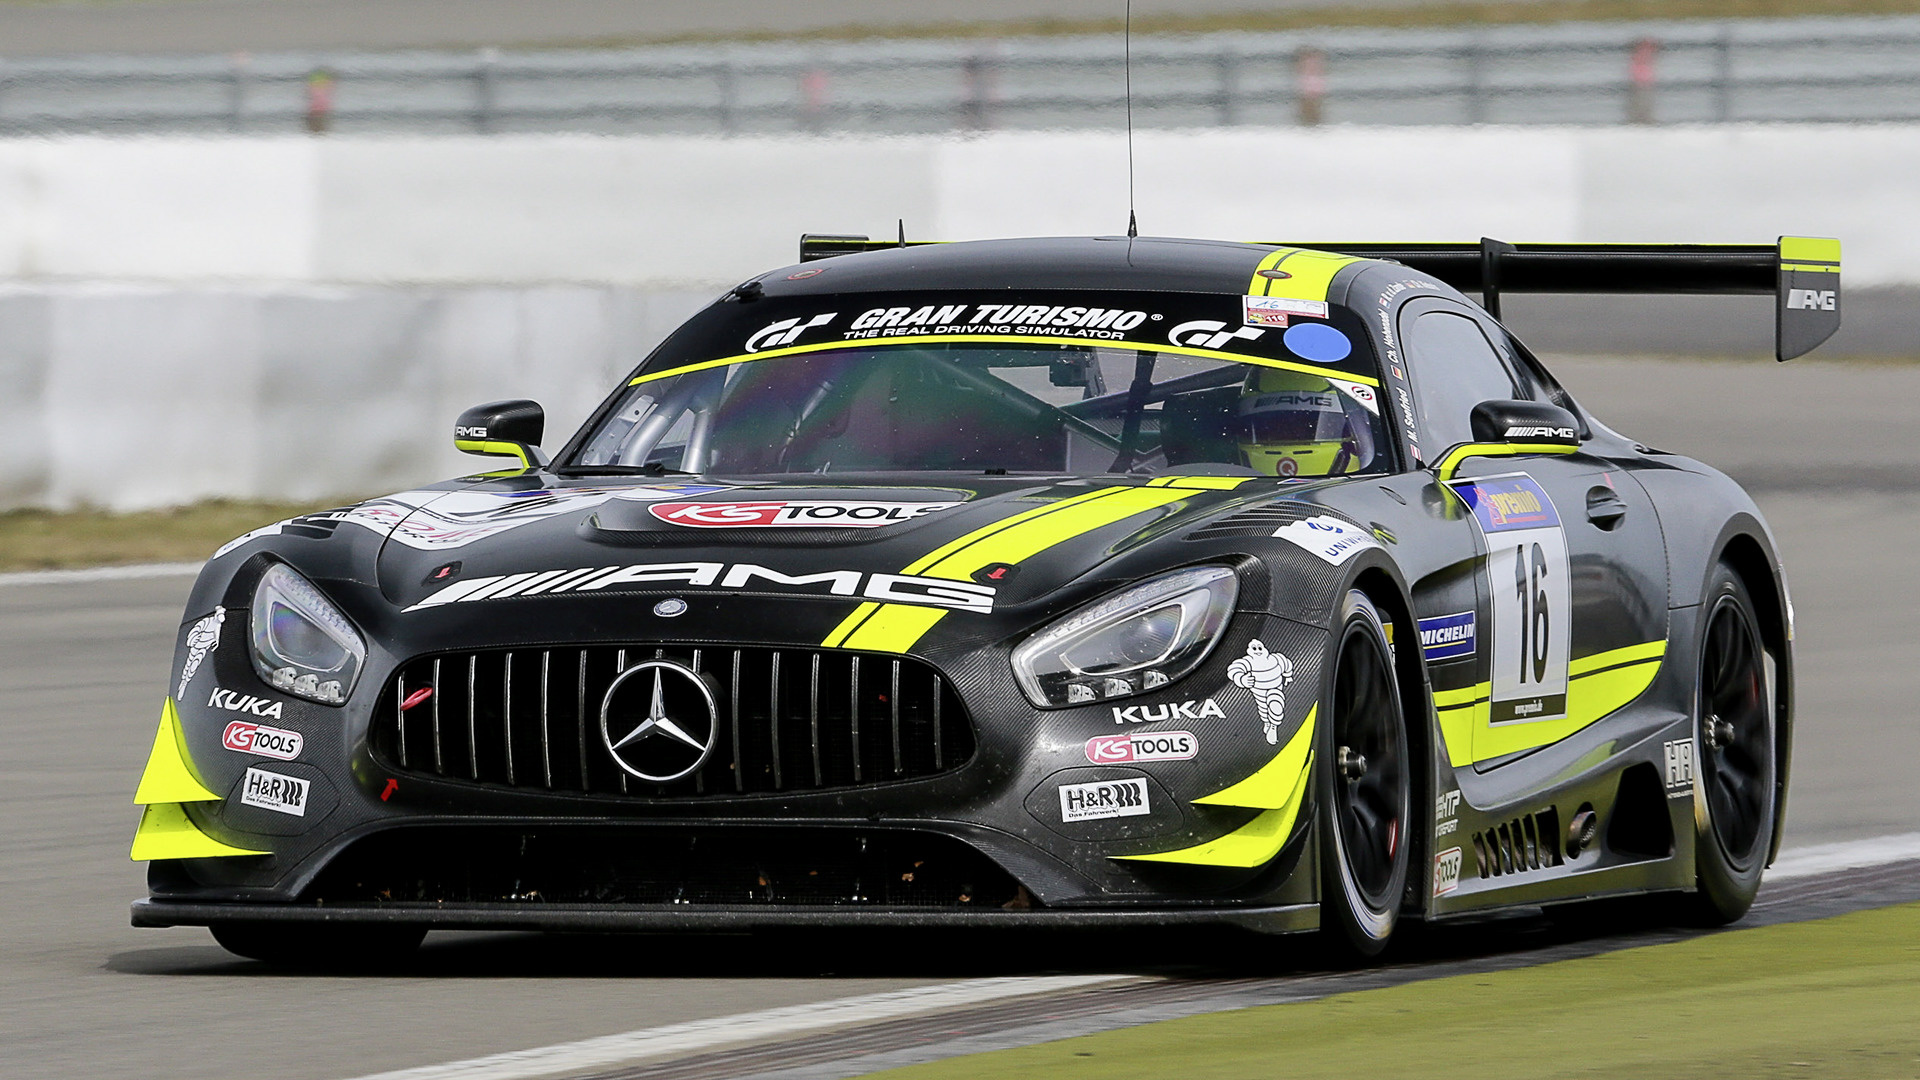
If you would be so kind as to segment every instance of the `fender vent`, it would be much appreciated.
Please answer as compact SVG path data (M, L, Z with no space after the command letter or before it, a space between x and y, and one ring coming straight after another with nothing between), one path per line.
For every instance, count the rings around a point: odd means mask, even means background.
M1289 502L1254 506L1205 525L1187 536L1186 540L1201 540L1244 535L1271 535L1277 529L1308 517L1326 513L1324 508Z
M1564 859L1559 842L1560 830L1557 808L1549 807L1536 813L1524 815L1472 836L1478 874L1482 878L1506 876L1563 865Z

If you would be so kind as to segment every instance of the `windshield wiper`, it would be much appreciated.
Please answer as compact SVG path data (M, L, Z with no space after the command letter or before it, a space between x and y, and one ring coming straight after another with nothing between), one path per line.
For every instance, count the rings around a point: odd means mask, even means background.
M624 475L659 476L671 475L684 476L695 474L681 470L669 468L658 462L651 462L644 465L627 465L611 464L562 467L551 471L563 476Z

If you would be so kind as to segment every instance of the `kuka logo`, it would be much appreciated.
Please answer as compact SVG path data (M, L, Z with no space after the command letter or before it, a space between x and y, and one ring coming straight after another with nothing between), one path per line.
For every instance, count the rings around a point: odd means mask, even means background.
M209 701L209 706L227 711L244 713L265 718L280 719L283 712L283 703L255 696L238 694L229 690L215 687L212 691Z

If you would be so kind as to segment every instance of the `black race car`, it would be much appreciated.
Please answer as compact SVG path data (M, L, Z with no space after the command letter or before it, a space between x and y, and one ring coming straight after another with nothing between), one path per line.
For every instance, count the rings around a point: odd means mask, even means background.
M206 925L233 952L270 959L412 948L428 928L703 930L788 926L1031 926L1223 923L1274 933L1318 929L1364 955L1383 948L1399 922L1655 891L1688 918L1729 921L1746 911L1779 838L1792 722L1791 606L1768 528L1748 495L1709 466L1633 442L1591 418L1495 319L1501 291L1774 293L1781 359L1812 349L1838 326L1838 242L1794 237L1766 246L1275 245L1116 237L909 245L809 236L800 263L739 284L669 337L550 462L533 402L485 404L458 418L459 448L514 458L514 467L271 525L216 551L194 587L140 803L133 858L152 862L136 926Z

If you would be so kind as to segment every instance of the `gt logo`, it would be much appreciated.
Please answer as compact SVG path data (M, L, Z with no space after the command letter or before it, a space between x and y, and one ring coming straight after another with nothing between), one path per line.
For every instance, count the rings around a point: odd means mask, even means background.
M798 317L773 322L750 336L745 343L745 352L752 353L768 348L782 347L794 343L806 330L829 324L836 317L838 312L819 314L802 324Z
M1434 884L1433 895L1438 896L1454 891L1457 887L1462 866L1462 850L1456 847L1438 853L1435 858Z
M1837 292L1833 290L1788 289L1787 308L1794 310L1816 310L1833 311L1837 309Z
M1193 320L1176 325L1169 331L1168 340L1176 345L1208 349L1220 349L1233 339L1255 340L1264 335L1265 329L1257 327L1244 327L1228 330L1225 323L1214 320Z

